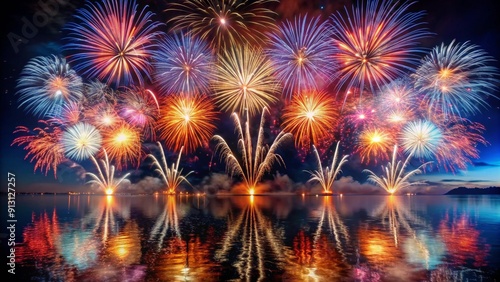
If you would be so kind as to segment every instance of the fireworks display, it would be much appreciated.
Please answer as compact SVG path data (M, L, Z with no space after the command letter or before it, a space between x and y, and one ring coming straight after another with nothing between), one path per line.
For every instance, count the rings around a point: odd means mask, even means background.
M154 14L145 7L140 11L135 1L119 0L103 0L98 3L87 2L86 7L77 11L75 17L78 21L69 23L66 28L70 31L67 37L68 43L64 44L64 49L75 54L69 55L69 60L83 75L119 85L123 85L133 82L144 83L144 76L148 77L152 67L150 60L156 45L155 41L160 33L158 29L162 24L152 20Z
M159 173L166 186L166 189L169 194L174 194L179 185L183 182L187 182L189 185L189 181L185 178L193 172L191 172L183 176L182 173L182 169L179 169L179 166L182 153L183 147L181 147L177 161L171 165L171 167L168 166L162 144L158 142L158 145L160 149L161 158L159 161L152 153L147 156L153 160L153 166L155 167L155 171Z
M330 137L328 133L333 127L336 121L338 114L334 98L324 91L309 91L293 97L291 102L284 110L282 116L283 122L282 126L284 131L289 132L294 136L296 147L300 148L312 144L318 146L319 140Z
M66 59L56 56L48 56L46 57L41 56L31 59L25 66L18 81L19 106L33 114L34 116L42 118L59 114L63 105L71 101L75 101L79 100L82 94L83 83L79 75L66 63Z
M234 46L222 56L217 64L214 86L216 102L222 110L232 113L235 112L242 114L247 110L252 117L261 109L279 100L276 96L277 88L277 83L272 75L274 70L271 61L266 58L262 50L245 46L240 47Z
M289 98L293 95L312 88L317 89L329 83L333 79L335 66L334 61L328 58L334 57L335 49L334 45L330 43L331 30L327 28L327 22L321 21L320 17L297 16L293 21L285 20L279 27L279 31L270 35L270 46L267 51L275 67L276 75L284 89L283 94Z
M431 53L423 58L421 64L414 74L416 87L425 94L424 100L430 113L436 112L442 112L448 117L452 115L466 116L471 114L475 114L480 112L481 107L488 107L485 98L491 95L496 90L498 74L497 69L488 65L493 59L477 46L467 42L460 44L453 41L448 45L443 44L433 49Z
M252 1L242 0L183 0L182 3L171 3L167 10L173 15L168 22L172 24L174 31L184 30L193 35L201 38L207 41L213 49L221 50L244 43L250 42L254 44L261 43L265 38L264 31L272 30L275 26L274 18L277 14L264 5L275 2L279 2L275 0L256 0Z
M215 59L211 50L206 42L198 38L180 33L160 39L159 48L154 52L153 59L153 64L155 68L154 79L158 85L162 93L167 94L177 94L181 93L185 94L208 93L210 88L210 83L213 75Z
M414 2L397 3L389 1L370 0L355 7L353 6L351 11L345 6L345 14L338 12L331 15L331 23L333 31L333 39L338 51L333 55L340 68L340 81L336 89L357 87L363 91L366 85L372 92L385 83L404 75L406 71L411 70L416 66L423 51L418 48L418 43L420 39L430 36L420 21L424 14L423 12L410 13L409 9Z
M336 176L341 172L341 168L344 163L347 162L348 155L344 155L339 161L338 158L338 151L340 143L338 141L335 151L330 167L323 168L321 163L321 159L315 147L314 151L317 161L318 169L313 172L308 172L311 174L311 178L308 182L313 182L318 181L323 189L324 193L331 193L333 190L333 186Z
M81 122L69 128L62 134L61 141L65 154L69 158L78 161L89 158L91 156L95 155L100 149L102 142L102 138L100 133L93 125L86 123Z
M270 146L265 143L264 130L265 117L268 111L265 107L262 112L260 124L256 142L254 147L254 141L250 132L250 123L248 113L243 125L238 115L235 112L232 116L234 120L238 134L238 144L237 148L241 155L239 159L231 149L226 140L219 135L215 135L213 138L216 142L216 150L220 155L221 159L225 161L227 170L232 175L237 176L241 176L249 194L254 194L257 185L262 178L272 167L274 162L283 163L282 157L275 152L281 144L292 137L291 133L280 132Z
M202 95L197 95L192 97L184 96L173 96L165 98L161 103L160 118L157 123L157 128L159 132L159 138L165 141L166 146L171 150L179 151L182 146L186 152L191 153L200 147L206 146L213 134L216 127L214 123L217 119L215 106L209 97Z
M322 16L316 13L285 13L280 2L271 0L245 1L227 0L181 0L166 4L164 10L157 14L134 0L99 0L75 9L74 17L62 27L61 54L38 55L27 61L17 80L15 97L19 108L39 121L42 126L17 126L12 145L21 146L37 171L54 171L66 161L83 163L90 158L107 158L117 171L143 173L141 166L146 160L143 149L161 140L162 160L154 159L156 174L174 192L180 180L190 183L194 180L180 174L178 168L184 160L194 171L189 177L198 178L223 170L213 158L218 153L228 173L253 193L267 173L282 169L296 180L307 184L307 174L292 171L309 172L313 181L319 181L325 192L330 192L346 158L339 158L334 142L341 142L350 159L347 171L372 171L370 166L393 159L384 170L386 182L372 173L368 179L392 193L404 190L412 176L423 170L412 171L405 177L392 175L393 171L403 171L407 163L433 162L424 172L453 173L469 169L480 156L481 147L489 144L483 135L487 130L484 124L468 119L484 110L496 96L499 80L494 58L470 41L445 43L423 48L434 34L425 27L425 11L416 11L415 2L398 3L382 0L368 0L344 7ZM166 168L164 155L179 154L177 166ZM394 145L407 160L403 164L395 163ZM334 150L333 163L324 169L322 164ZM317 171L307 171L313 158ZM237 125L228 129L229 115ZM259 127L251 126L260 115ZM238 138L227 138L235 130ZM283 165L291 161L291 171ZM291 138L295 139L290 145L284 141Z
M396 191L404 189L410 186L419 184L423 184L423 182L410 182L410 177L416 174L423 173L422 168L429 163L425 163L421 165L417 168L408 172L405 171L409 161L411 158L411 154L407 157L403 163L399 159L396 163L398 150L396 144L393 150L392 157L392 161L388 162L387 166L382 167L383 172L383 176L377 176L373 171L369 170L363 170L369 174L368 181L373 182L391 194L394 194Z
M86 183L96 183L101 190L105 192L105 194L109 195L113 194L118 187L120 183L128 177L130 173L127 173L120 178L116 179L115 176L115 166L110 164L110 161L107 153L105 149L103 150L104 158L105 159L101 159L102 168L98 161L96 160L94 156L90 156L98 171L98 173L96 174L88 172L86 174L93 178Z

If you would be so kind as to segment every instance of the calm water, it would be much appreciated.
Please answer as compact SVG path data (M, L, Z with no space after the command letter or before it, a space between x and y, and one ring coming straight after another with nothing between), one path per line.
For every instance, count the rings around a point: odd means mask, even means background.
M496 281L495 277L500 277L500 196L334 196L330 197L298 196L236 196L230 197L160 196L35 195L18 195L16 199L16 272L14 281L275 281ZM2 239L2 254L7 251L7 243ZM2 226L6 221L5 214L2 214Z

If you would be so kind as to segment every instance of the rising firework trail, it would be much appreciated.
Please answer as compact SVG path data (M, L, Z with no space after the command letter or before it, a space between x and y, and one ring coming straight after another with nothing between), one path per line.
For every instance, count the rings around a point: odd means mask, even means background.
M110 164L110 159L109 161L108 155L105 149L103 149L104 159L100 160L102 164L102 168L94 156L90 156L98 171L98 174L88 172L85 174L93 178L86 183L89 184L95 183L105 194L109 195L113 194L118 187L120 183L128 177L131 173L127 173L117 180L115 177L115 166Z
M378 176L370 170L366 169L363 171L369 173L368 181L372 182L379 186L388 192L388 193L393 194L401 190L414 185L420 184L424 184L424 182L410 182L409 179L414 175L422 173L424 166L432 162L428 162L421 165L416 169L406 172L404 172L410 160L412 156L411 153L402 164L401 160L396 162L397 156L397 145L395 145L393 150L392 161L388 163L386 167L382 166L383 174L382 176Z
M190 182L185 178L193 172L186 173L188 174L182 176L182 169L179 169L180 161L182 153L183 147L181 147L176 163L172 163L170 167L167 162L163 148L160 142L157 143L160 149L161 159L159 160L152 154L148 154L147 157L152 159L155 170L161 177L165 184L166 192L169 194L175 194L178 187L184 182L190 185Z
M254 147L252 137L250 133L250 123L248 113L243 127L239 115L234 112L232 116L234 120L238 134L238 144L237 148L242 156L239 159L236 154L232 151L227 142L220 135L216 135L212 138L216 143L215 150L226 163L226 168L232 176L241 176L244 184L248 190L248 194L253 194L259 182L266 172L270 170L275 162L283 163L282 157L275 152L282 143L292 138L292 134L281 131L269 147L265 142L264 132L265 116L268 112L268 108L263 108L257 139Z
M335 151L330 167L323 168L319 154L315 147L313 147L317 162L318 169L314 171L308 171L311 177L307 182L319 182L323 189L324 193L333 193L333 188L335 179L340 172L341 172L341 168L343 164L347 162L348 155L344 155L339 161L338 156L338 151L340 142L337 142Z

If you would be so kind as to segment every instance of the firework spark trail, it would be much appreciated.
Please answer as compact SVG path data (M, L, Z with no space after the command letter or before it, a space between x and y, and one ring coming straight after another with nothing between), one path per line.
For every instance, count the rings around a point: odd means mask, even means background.
M270 34L269 46L266 51L274 65L277 77L284 89L283 94L285 98L289 99L307 89L320 89L329 84L332 80L334 76L335 62L330 59L335 53L335 47L330 41L331 32L328 26L327 22L323 22L319 16L310 16L305 15L296 17L292 20L286 20L279 25L277 32Z
M337 142L335 151L330 167L323 168L321 163L321 159L316 149L313 145L313 150L315 154L317 162L318 169L314 171L306 171L312 176L307 182L314 182L318 181L323 189L324 193L333 193L333 187L335 179L340 172L341 172L341 168L343 164L347 162L348 155L344 155L339 161L338 158L338 151L340 142Z
M158 49L154 51L153 57L154 75L154 81L159 86L161 94L168 95L181 93L191 96L200 93L210 93L210 84L213 78L215 58L208 46L205 42L199 38L188 35L181 32L161 39L158 44Z
M186 177L192 173L192 171L188 173L184 176L182 174L182 169L179 169L180 161L182 153L183 147L181 147L176 163L172 163L171 167L169 167L165 156L163 148L160 142L157 143L160 149L161 158L160 162L152 153L147 156L153 160L153 164L152 164L155 168L155 172L157 172L165 183L168 194L174 194L182 182L185 182L190 185L190 183Z
M360 88L360 95L365 89L366 84L373 94L382 85L400 76L404 76L407 71L413 71L419 60L419 54L424 51L417 47L420 40L431 35L423 26L422 20L424 12L409 12L409 8L416 2L409 2L401 3L390 1L369 0L366 4L361 4L357 7L352 6L352 12L345 7L345 16L340 11L330 16L334 42L337 46L339 52L335 53L334 58L339 66L340 79L337 85L338 92L344 87L346 91L354 87Z
M283 163L283 159L276 151L280 145L288 139L292 138L292 134L281 131L270 146L264 144L264 131L265 115L268 111L267 108L263 108L256 144L254 149L252 137L250 133L250 123L248 113L246 119L244 128L236 112L232 116L234 120L238 134L238 149L241 155L241 160L238 159L231 149L226 141L219 135L212 136L216 143L215 152L220 154L220 156L226 163L226 168L232 176L242 176L243 182L247 188L249 193L253 194L257 185L263 176L272 166L274 162Z
M92 154L90 157L98 171L98 174L87 172L85 175L91 176L91 180L88 181L87 184L93 184L93 183L97 184L100 189L108 195L113 194L118 187L120 183L128 177L131 173L127 173L117 180L115 177L115 166L110 164L107 152L103 148L104 158L100 160L102 164L102 169L98 162Z
M81 77L66 63L66 58L53 55L51 56L38 56L30 59L23 69L17 85L19 98L19 108L23 108L35 116L41 118L45 118L50 116L57 117L60 113L64 105L70 102L76 102L83 96L83 85Z
M368 181L372 182L379 186L388 192L388 193L393 194L398 191L414 185L423 184L425 182L410 182L408 179L414 175L422 173L422 168L432 162L428 162L421 165L418 168L408 172L404 172L412 155L410 154L402 164L399 160L396 164L397 150L397 145L394 145L393 153L391 162L388 162L387 166L382 166L382 168L384 175L379 177L373 171L366 169L362 171L369 173Z
M96 78L118 86L136 82L143 86L145 82L143 77L150 78L151 64L150 59L156 46L156 38L162 33L157 29L163 24L153 21L154 14L145 7L139 11L135 0L130 1L124 0L103 0L98 3L87 1L86 7L78 10L75 15L77 22L70 22L65 29L69 30L69 35L65 38L68 42L63 47L64 51L73 52L69 57L69 62L75 65L75 68L89 78Z
M167 8L166 12L170 12L173 16L166 22L173 25L172 31L186 31L190 35L196 36L209 42L212 49L220 51L245 43L256 44L262 44L266 37L264 31L276 30L276 26L274 18L277 14L270 9L265 7L266 5L279 2L275 0L255 0L251 1L243 0L186 0L181 3L173 3Z

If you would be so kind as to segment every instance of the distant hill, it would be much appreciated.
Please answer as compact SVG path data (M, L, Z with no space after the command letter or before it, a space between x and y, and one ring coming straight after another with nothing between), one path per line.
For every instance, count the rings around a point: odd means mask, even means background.
M458 187L447 192L445 195L492 195L492 194L496 195L500 195L500 187L477 188L476 188Z

